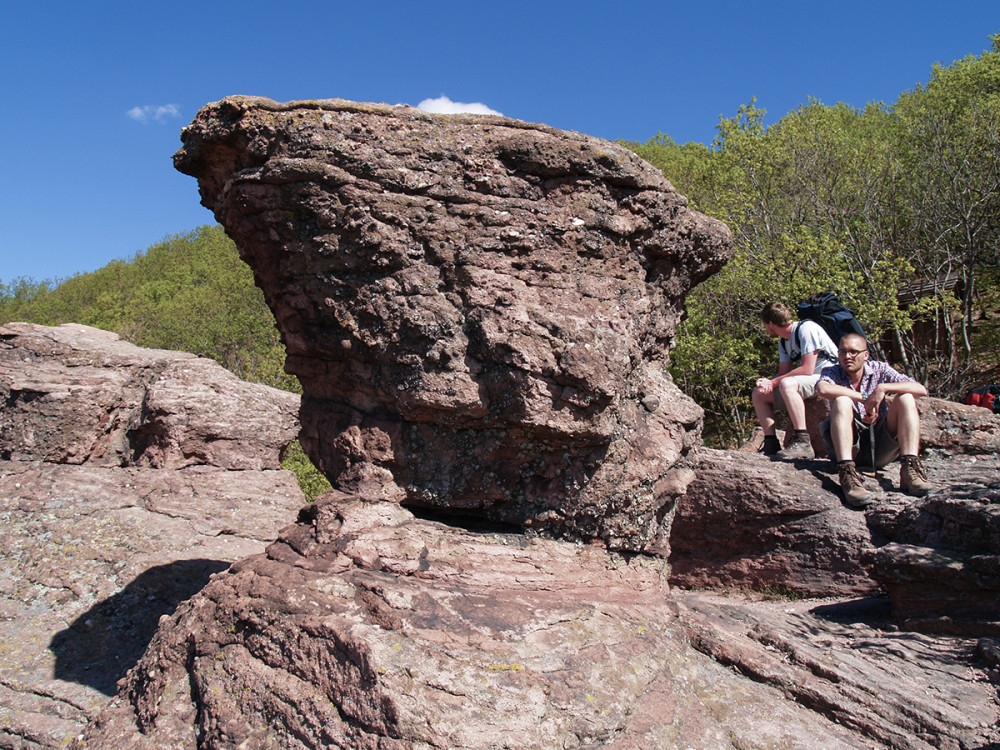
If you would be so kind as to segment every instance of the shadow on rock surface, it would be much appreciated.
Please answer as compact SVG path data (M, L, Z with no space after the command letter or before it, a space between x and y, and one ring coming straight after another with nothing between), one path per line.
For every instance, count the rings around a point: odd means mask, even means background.
M880 596L837 601L833 603L820 605L810 610L811 614L824 620L841 624L863 624L873 628L888 630L896 630L892 618L891 603L888 597Z
M140 575L118 593L100 602L77 618L70 626L54 635L48 647L56 657L54 678L89 686L109 696L116 694L118 682L143 654L158 626L161 616L171 614L179 604L200 591L208 582L212 574L226 570L231 563L216 560L190 559L152 567Z

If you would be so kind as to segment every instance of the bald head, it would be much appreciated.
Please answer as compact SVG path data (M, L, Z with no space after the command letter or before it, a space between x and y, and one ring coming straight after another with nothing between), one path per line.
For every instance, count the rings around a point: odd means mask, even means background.
M841 351L848 349L856 351L867 351L868 347L867 341L865 337L855 333L850 333L842 336L839 347Z
M867 340L862 336L851 332L842 337L839 345L838 354L840 366L854 378L859 373L863 370L864 366L869 358Z

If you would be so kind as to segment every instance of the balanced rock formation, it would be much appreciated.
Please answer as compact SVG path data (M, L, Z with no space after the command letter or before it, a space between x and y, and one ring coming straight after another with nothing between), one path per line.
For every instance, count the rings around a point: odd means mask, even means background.
M142 655L160 620L233 562L261 552L306 502L293 474L279 469L280 454L297 432L298 395L243 382L212 361L184 353L143 349L122 341L114 334L78 325L47 327L13 322L0 328L0 639L0 749L63 748L114 696L117 683Z
M687 290L721 267L730 254L730 235L725 225L690 210L661 173L625 149L604 140L498 117L430 115L414 109L334 100L282 103L260 98L232 97L204 107L184 132L175 163L180 171L197 177L202 198L240 248L277 319L288 353L286 368L303 382L301 443L314 461L341 491L536 528L567 538L598 539L613 549L665 553L673 503L684 487L673 467L700 439L702 412L664 373Z

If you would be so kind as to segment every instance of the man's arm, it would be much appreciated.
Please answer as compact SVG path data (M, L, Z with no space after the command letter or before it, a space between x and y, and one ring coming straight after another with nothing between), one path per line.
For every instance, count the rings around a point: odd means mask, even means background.
M776 387L781 380L786 377L801 375L813 375L817 360L819 349L802 356L799 365L792 370L790 362L784 362L779 366L778 375L772 379L772 385Z
M915 381L902 381L898 382L886 382L878 384L865 402L865 409L868 416L867 421L872 421L879 412L880 406L886 395L895 394L911 394L918 399L929 394L925 386Z
M832 400L841 396L845 396L855 401L861 401L861 395L858 391L839 385L828 379L823 376L817 384L815 391L818 396L827 400Z
M872 392L872 396L877 395L880 402L886 395L895 394L909 393L919 398L928 395L928 391L921 383L914 381L905 381L901 382L890 382L878 384ZM832 400L843 395L854 401L860 402L864 401L861 393L851 388L839 385L827 379L821 379L816 386L816 394L825 399Z
M881 390L883 395L908 393L918 398L923 397L928 395L928 390L924 385L916 381L903 381L899 382L891 382L881 383L873 390L877 391Z
M839 385L825 378L821 378L816 387L816 394L822 398L829 400L844 396L856 402L865 404L865 411L870 422L878 415L881 403L887 395L908 393L918 398L928 395L927 388L917 381L886 382L878 384L873 390L867 399L863 398L861 393L851 388Z

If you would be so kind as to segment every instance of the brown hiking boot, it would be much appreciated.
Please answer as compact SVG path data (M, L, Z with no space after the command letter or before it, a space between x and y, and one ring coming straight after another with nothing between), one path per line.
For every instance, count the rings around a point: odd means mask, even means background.
M761 451L766 456L773 456L777 454L781 447L776 435L765 435Z
M900 482L901 488L905 493L920 497L927 495L933 488L929 482L917 456L901 456Z
M815 454L812 445L808 432L800 433L796 432L790 444L777 453L778 458L786 460L797 459L813 458Z
M845 502L851 509L864 509L874 502L872 496L864 486L863 481L855 466L854 462L839 463L839 478L842 494Z

